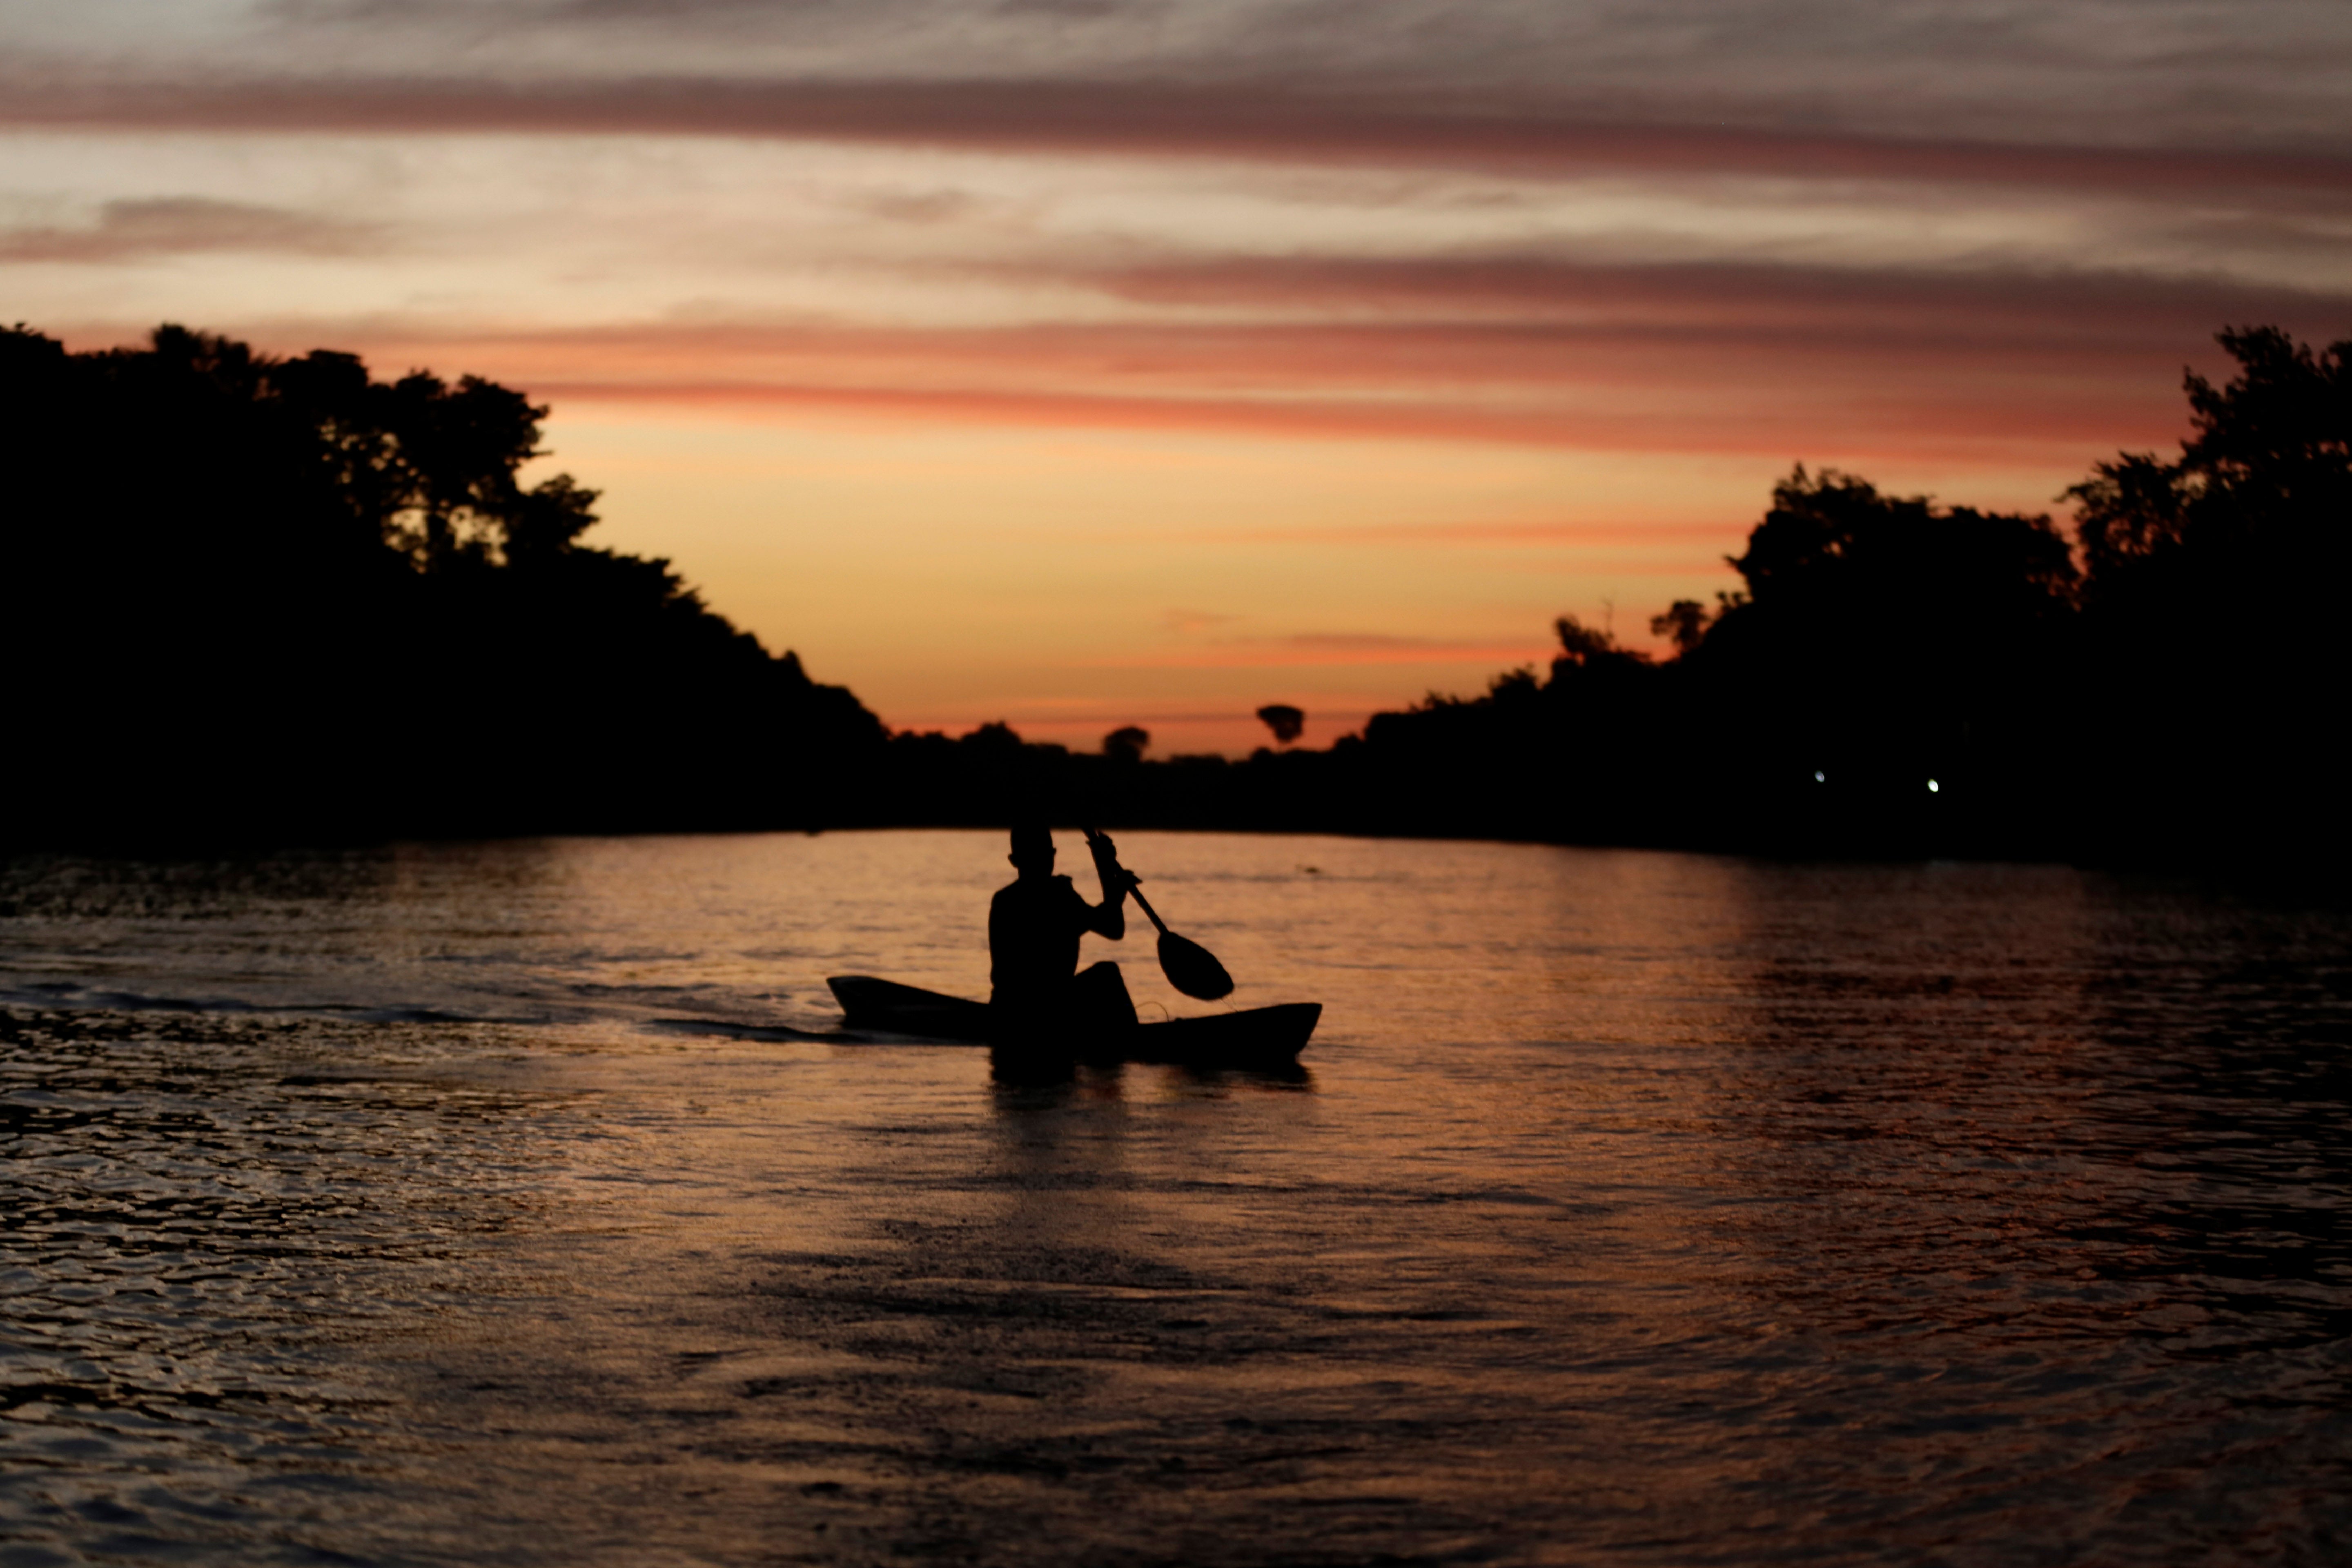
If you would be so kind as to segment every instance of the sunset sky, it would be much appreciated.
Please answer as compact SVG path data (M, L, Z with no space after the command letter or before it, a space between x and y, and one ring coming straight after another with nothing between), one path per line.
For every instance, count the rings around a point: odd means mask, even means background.
M2182 364L2217 369L2216 326L2269 321L2319 341L2352 336L2352 5L2288 3L1531 0L54 0L0 5L0 312L87 348L135 341L161 320L244 336L274 352L352 349L378 370L485 374L553 404L548 462L605 491L597 543L670 557L715 607L904 727L964 729L988 718L1087 748L1115 724L1144 723L1159 752L1257 744L1260 703L1303 706L1314 745L1432 689L1475 692L1494 670L1544 657L1551 617L1568 611L1648 645L1647 618L1676 596L1712 597L1775 479L1800 458L1958 502L2042 510L2099 455L2178 437Z

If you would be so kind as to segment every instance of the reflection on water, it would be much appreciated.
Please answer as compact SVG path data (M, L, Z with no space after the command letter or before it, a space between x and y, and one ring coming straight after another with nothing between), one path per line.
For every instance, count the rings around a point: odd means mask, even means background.
M1171 918L1221 953L1251 1003L1319 999L1327 1022L1294 1079L1086 1069L1044 1083L992 1079L985 1052L767 1038L830 1026L825 973L873 973L982 994L986 895L1006 875L994 835L927 833L442 847L200 867L26 861L0 872L0 1181L12 1224L0 1248L0 1561L492 1563L1636 1561L1662 1563L2318 1560L2352 1523L2347 1109L2352 947L2343 918L2023 868L1822 868L1491 846L1133 835L1122 845ZM1133 942L1122 955L1139 1002L1187 1012Z
M0 1239L0 1292L7 1303L0 1371L0 1514L12 1563L49 1561L37 1542L116 1556L168 1555L188 1540L238 1543L266 1561L307 1531L323 1543L354 1474L380 1468L377 1400L352 1364L463 1285L463 1270L503 1232L530 1219L551 1152L535 1148L513 1095L436 1071L447 1043L321 1023L272 1027L199 1016L154 1025L121 1015L16 1016L0 1017L0 1176L8 1224ZM415 1159L424 1146L467 1176L457 1187ZM274 1524L250 1529L257 1493Z

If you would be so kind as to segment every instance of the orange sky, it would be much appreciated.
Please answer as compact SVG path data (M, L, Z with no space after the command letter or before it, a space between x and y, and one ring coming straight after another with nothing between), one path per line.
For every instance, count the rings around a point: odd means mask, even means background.
M2271 320L2314 339L2352 336L2352 11L2318 4L2055 4L1325 0L820 0L769 8L720 0L100 0L73 7L0 5L0 271L9 315L88 347L131 340L163 319L246 336L277 351L347 347L379 368L489 374L553 403L551 461L605 491L599 542L672 558L717 607L903 726L961 729L990 718L1079 746L1140 721L1162 752L1254 745L1262 702L1305 707L1314 744L1428 689L1475 690L1494 670L1542 657L1555 614L1610 621L1632 641L1672 597L1712 595L1775 478L1799 458L1970 504L2042 509L2096 456L2178 436L2181 364L2215 368L2215 326Z

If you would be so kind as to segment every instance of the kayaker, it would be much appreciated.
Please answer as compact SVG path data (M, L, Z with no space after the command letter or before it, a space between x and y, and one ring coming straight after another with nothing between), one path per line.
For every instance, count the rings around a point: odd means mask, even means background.
M1001 1043L1035 1043L1136 1026L1136 1012L1118 964L1105 960L1077 972L1081 936L1089 931L1113 941L1124 939L1124 902L1133 879L1117 861L1115 846L1106 834L1089 839L1103 901L1091 905L1076 891L1070 877L1055 875L1056 853L1049 829L1041 824L1022 824L1012 828L1010 859L1019 876L992 897L989 926L992 963L991 1032Z

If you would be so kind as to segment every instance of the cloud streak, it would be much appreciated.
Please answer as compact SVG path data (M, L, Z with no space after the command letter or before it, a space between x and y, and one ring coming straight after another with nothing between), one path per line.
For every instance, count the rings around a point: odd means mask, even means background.
M1500 113L1494 106L1307 87L1273 79L1201 83L1162 80L743 80L717 77L539 81L352 76L331 79L120 79L23 70L0 84L0 125L282 133L635 135L838 141L1004 152L1497 171L1519 174L1738 175L2184 195L2199 192L2352 193L2352 157L2322 146L2240 149L2171 142L2120 147L2056 141L2032 143L1864 132L1824 132L1579 116L1540 107Z
M1516 641L1448 639L1370 632L1321 632L1246 638L1226 638L1100 661L1096 668L1135 669L1231 668L1467 665L1481 668L1525 663L1549 657L1544 647L1532 638Z
M781 413L796 409L961 423L1226 430L1272 436L1471 440L1590 450L1753 452L1776 463L1831 448L1843 455L2093 453L2176 430L2180 351L2218 321L2221 300L2184 299L2153 322L2092 310L2063 319L2073 290L2056 288L2036 303L1972 279L1938 297L1907 327L1844 319L1826 302L1775 318L1739 294L1710 295L1685 281L1667 298L1679 310L1713 302L1715 321L1642 320L1638 311L1578 323L1526 320L1482 323L1393 318L1246 325L1169 322L1066 323L994 329L793 326L647 327L447 338L371 331L352 344L392 362L467 362L562 401ZM2265 312L2293 320L2320 315L2323 302L2296 298L2300 310ZM292 327L280 332L289 346L317 331Z
M211 252L261 252L315 257L345 257L383 242L382 227L270 206L193 197L109 201L100 205L93 223L81 226L48 226L0 229L0 262L115 264L172 255Z
M203 79L243 89L289 83L350 84L365 60L378 79L644 98L698 83L705 96L834 89L867 107L825 110L868 120L880 109L904 121L912 93L938 88L940 102L999 89L986 120L1038 119L1017 100L1075 89L1110 110L1223 108L1248 126L1311 100L1441 110L1494 121L1712 126L1747 133L1806 130L1961 142L2341 150L2352 17L2328 0L2165 0L2125 7L2087 0L1123 0L1115 5L1035 0L797 0L789 5L722 0L272 0L258 5L196 0L171 8L87 0L72 7L29 8L11 25L23 75L63 81L78 71L158 87Z

